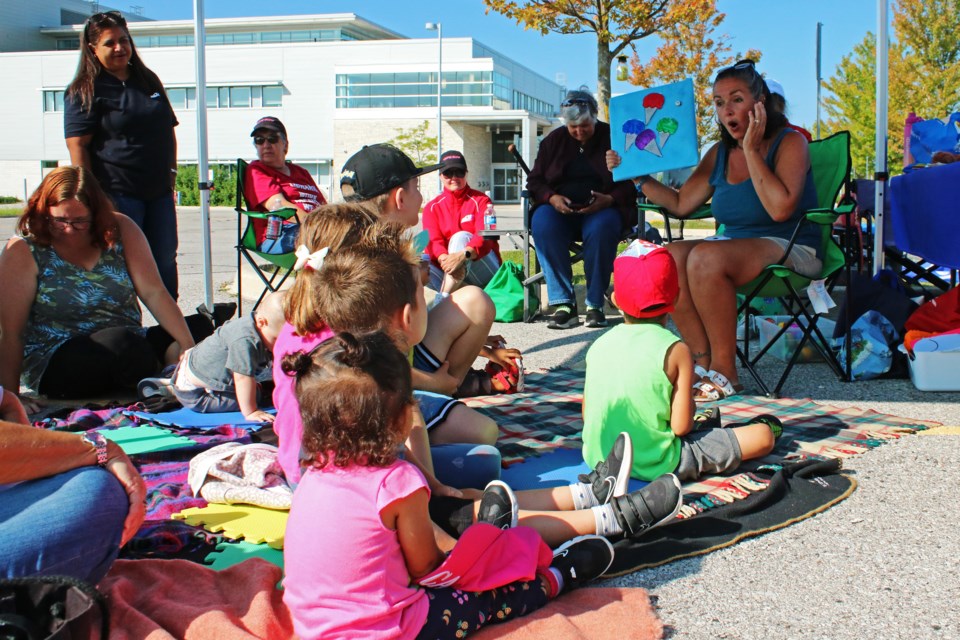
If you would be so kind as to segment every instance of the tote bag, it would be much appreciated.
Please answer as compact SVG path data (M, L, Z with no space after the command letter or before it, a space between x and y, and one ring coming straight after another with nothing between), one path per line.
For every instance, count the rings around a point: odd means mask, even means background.
M514 262L505 261L499 268L484 290L494 302L496 310L495 321L500 322L516 322L523 319L524 304L523 275L522 268ZM535 308L540 304L532 286L531 285L530 290L530 304Z

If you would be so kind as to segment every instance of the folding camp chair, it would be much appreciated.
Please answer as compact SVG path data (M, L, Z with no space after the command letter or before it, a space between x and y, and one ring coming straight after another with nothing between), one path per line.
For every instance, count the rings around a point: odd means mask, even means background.
M241 269L244 258L265 286L254 303L254 311L268 293L276 291L281 287L293 271L296 258L295 253L275 254L265 253L258 250L253 220L266 220L268 216L279 216L285 221L292 217L299 223L296 209L283 209L266 213L251 211L244 195L247 161L237 158L237 183L235 209L238 213L237 240L237 278L238 316L242 315L242 276Z
M738 293L745 297L738 309L738 315L744 315L745 327L752 326L752 317L757 315L751 303L758 298L779 298L790 317L767 344L752 358L749 351L749 332L745 331L743 347L737 349L739 359L766 396L777 397L794 366L799 360L803 348L809 343L816 349L841 380L849 380L849 361L846 372L842 370L827 340L817 326L818 315L811 312L811 304L799 294L814 280L825 280L828 291L832 290L841 271L846 270L849 277L849 262L844 252L833 237L832 227L838 216L850 214L854 208L850 195L850 132L843 131L809 144L809 153L817 195L818 207L807 212L798 224L782 257L778 262L769 266L754 280L738 288ZM823 265L820 273L815 279L798 274L783 264L792 248L798 232L804 223L821 225L821 250ZM801 333L778 382L771 390L758 373L755 365L790 328L793 323L799 323ZM641 204L643 210L663 214L669 231L671 216L661 207L651 204ZM711 217L709 205L705 205L686 219L701 219ZM843 200L837 204L841 191L845 191Z

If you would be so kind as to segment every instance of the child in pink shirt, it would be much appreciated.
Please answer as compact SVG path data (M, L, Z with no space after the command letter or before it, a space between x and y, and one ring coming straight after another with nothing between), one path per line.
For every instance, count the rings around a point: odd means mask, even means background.
M409 433L413 406L410 363L385 333L355 337L348 333L338 334L307 354L301 352L285 357L281 366L288 375L295 375L304 427L303 446L309 465L296 490L286 530L284 600L291 613L297 635L305 640L316 638L459 638L490 623L505 621L535 611L556 595L604 573L614 558L611 544L597 535L574 540L552 559L542 563L537 549L528 579L473 592L450 587L423 589L414 583L442 565L445 556L434 540L428 509L430 490L420 470L397 456Z

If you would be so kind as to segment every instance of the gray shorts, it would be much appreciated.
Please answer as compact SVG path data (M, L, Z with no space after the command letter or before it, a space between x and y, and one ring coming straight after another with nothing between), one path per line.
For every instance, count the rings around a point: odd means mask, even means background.
M683 482L695 481L706 475L721 474L736 469L742 463L742 452L732 429L717 428L693 432L681 437L680 461L675 472L679 479Z
M795 244L785 262L785 266L790 268L802 275L812 278L818 277L822 270L822 262L817 256L816 249L805 245ZM789 241L783 238L775 237L763 237L762 239L776 243L782 250L786 250Z

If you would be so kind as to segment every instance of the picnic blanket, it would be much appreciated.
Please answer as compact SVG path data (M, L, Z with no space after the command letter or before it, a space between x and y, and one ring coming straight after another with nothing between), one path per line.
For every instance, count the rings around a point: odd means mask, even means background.
M205 640L212 638L285 640L294 638L290 616L282 601L282 592L275 587L281 575L281 568L256 557L220 571L182 560L162 561L157 560L117 561L98 587L107 596L111 618L111 639L116 640L137 639L162 640L175 638ZM600 640L613 637L641 640L661 639L663 627L645 590L630 588L579 589L564 595L533 614L501 625L492 625L471 636L480 639L524 640L549 637L553 640Z
M822 405L808 399L775 399L753 396L739 396L715 404L720 407L723 424L744 422L757 415L772 414L780 418L784 426L783 434L772 453L765 458L745 463L743 472L730 476L712 476L685 485L685 506L681 516L689 517L701 512L745 497L766 487L769 480L752 472L761 465L789 460L844 458L861 453L899 437L932 427L937 423L903 418L856 408L841 408ZM556 369L528 374L524 393L468 399L467 404L495 419L502 430L498 445L510 473L523 470L512 466L534 457L545 456L560 449L577 450L581 448L582 417L581 412L584 372L571 369Z

